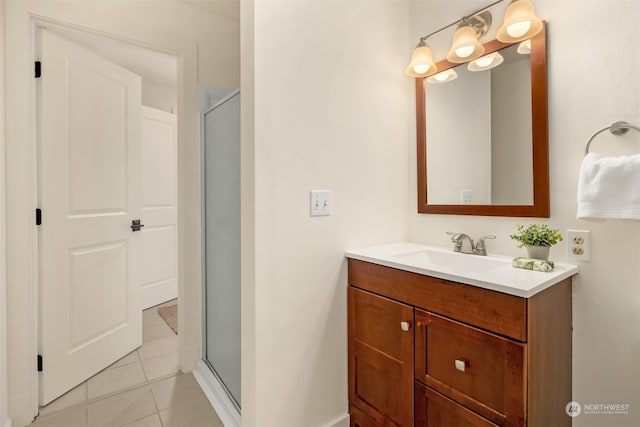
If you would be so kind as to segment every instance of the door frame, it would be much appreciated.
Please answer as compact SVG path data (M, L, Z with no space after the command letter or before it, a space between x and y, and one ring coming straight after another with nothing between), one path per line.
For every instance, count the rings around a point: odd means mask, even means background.
M38 263L37 230L34 220L37 196L37 149L36 82L31 72L37 51L36 32L39 27L72 29L95 34L153 49L176 56L178 63L177 116L178 130L178 296L180 305L189 309L179 311L179 342L178 367L185 372L192 371L201 354L201 324L200 175L199 116L197 98L197 46L195 42L159 33L114 19L110 20L84 9L58 8L51 4L26 2L13 2L12 8L8 8L5 18L7 39L6 62L6 104L13 107L6 110L6 169L8 322L11 326L7 344L9 387L9 411L16 425L28 424L38 413L38 375L36 369L36 359L38 352Z

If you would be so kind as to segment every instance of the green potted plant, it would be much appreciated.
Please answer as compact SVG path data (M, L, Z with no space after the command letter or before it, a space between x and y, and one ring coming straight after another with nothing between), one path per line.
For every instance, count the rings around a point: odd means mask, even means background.
M534 258L547 260L548 258L550 247L563 240L559 230L550 228L545 224L531 224L528 226L518 225L516 233L510 235L510 238L518 242L518 247L526 247L529 258Z

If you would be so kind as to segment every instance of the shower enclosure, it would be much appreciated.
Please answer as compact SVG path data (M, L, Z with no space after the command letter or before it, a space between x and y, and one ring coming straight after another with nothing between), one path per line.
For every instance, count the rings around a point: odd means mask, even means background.
M240 410L240 330L240 92L236 91L219 102L203 115L204 186L205 276L205 360L237 409Z

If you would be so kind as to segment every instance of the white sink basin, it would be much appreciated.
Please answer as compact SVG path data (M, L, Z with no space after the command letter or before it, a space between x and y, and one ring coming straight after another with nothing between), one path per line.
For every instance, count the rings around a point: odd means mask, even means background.
M453 252L453 247L441 247L405 242L348 251L345 255L350 258L447 280L471 285L523 297L529 297L561 281L578 273L578 266L556 263L553 272L542 272L513 268L512 264L513 256L506 256L490 254L486 256L459 253Z
M498 258L493 256L483 256L470 254L466 254L432 248L428 248L423 250L392 255L400 261L411 265L420 266L424 268L435 267L439 269L458 273L481 272L485 272L498 268L511 266L511 259L502 257Z

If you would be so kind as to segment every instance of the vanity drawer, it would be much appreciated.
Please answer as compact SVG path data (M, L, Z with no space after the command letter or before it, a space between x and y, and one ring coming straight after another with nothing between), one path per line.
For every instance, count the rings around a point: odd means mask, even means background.
M415 427L498 427L500 426L482 417L439 393L432 390L417 382L415 384Z
M526 373L526 344L519 343L437 315L416 309L415 364L415 378L421 382L469 408L499 425L522 425L525 419Z
M363 289L436 313L524 342L527 341L527 299L477 287L413 273L349 258L348 263L348 281L350 285Z

